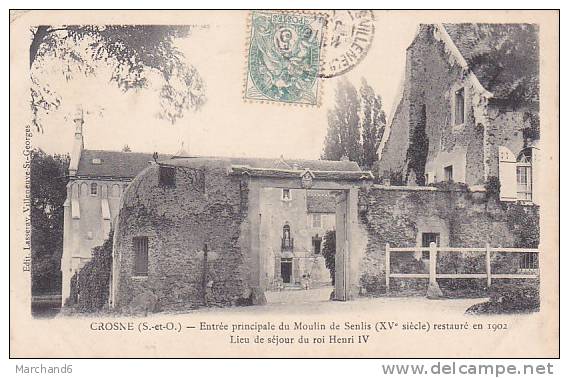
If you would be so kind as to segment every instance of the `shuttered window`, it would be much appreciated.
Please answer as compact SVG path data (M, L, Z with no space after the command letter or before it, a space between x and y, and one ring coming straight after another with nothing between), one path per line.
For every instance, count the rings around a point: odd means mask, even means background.
M135 237L133 240L135 256L134 267L134 276L148 276L148 237L142 236L144 237Z

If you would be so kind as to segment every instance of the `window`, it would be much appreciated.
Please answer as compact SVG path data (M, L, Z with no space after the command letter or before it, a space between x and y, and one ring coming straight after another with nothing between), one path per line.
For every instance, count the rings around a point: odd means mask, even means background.
M444 173L445 181L450 182L454 181L453 180L453 166L452 165L444 167Z
M135 237L133 240L135 256L134 267L134 276L148 276L148 237Z
M100 165L102 164L102 160L99 158L93 158L92 160L92 164L95 165Z
M461 89L456 90L454 96L454 126L460 125L464 123L464 118L465 103L464 88L459 88Z
M291 199L291 194L290 189L282 189L282 200L285 201L290 201Z
M175 167L160 165L159 170L159 185L163 187L174 187L175 185L176 173L176 169Z
M518 199L532 201L532 156L531 149L524 149L518 157L516 165L517 196Z
M317 234L313 237L312 236L313 253L316 254L320 254L321 252L322 237L318 237L320 236Z
M321 228L322 226L322 215L319 213L314 213L316 214L312 214L312 227L317 228Z
M294 245L294 240L291 236L291 230L289 225L285 224L283 227L283 235L282 239L281 248L284 251L290 251L293 249Z
M430 242L434 242L438 248L440 245L440 234L438 233L422 233L422 247L430 247ZM422 253L422 258L425 259L429 259L430 255L428 250L423 250Z
M98 193L98 187L97 183L91 183L91 192L90 190L91 195L96 196Z

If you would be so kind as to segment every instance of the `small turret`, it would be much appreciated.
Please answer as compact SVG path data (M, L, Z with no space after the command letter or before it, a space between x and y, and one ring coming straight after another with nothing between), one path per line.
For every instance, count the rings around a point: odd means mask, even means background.
M73 119L75 125L74 142L69 168L69 175L72 176L76 175L78 167L81 154L84 148L83 128L84 120L84 115L82 107L78 106Z

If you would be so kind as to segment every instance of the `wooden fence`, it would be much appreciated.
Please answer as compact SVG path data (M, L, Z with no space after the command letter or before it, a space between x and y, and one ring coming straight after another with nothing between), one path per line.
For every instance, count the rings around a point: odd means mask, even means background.
M416 247L396 248L392 247L387 242L385 250L385 267L386 287L389 291L391 278L420 278L429 279L429 283L436 283L436 278L447 279L462 279L469 278L486 279L488 287L492 284L492 279L535 279L539 277L538 266L538 261L539 249L531 248L514 248L492 247L488 246L475 248L437 247L435 243L431 243L429 247ZM483 253L485 256L485 273L436 273L437 259L438 252L463 253L468 252ZM391 253L413 253L420 254L424 251L429 253L429 273L391 273ZM519 270L526 273L516 273L500 274L492 273L491 268L491 258L493 253L522 253Z

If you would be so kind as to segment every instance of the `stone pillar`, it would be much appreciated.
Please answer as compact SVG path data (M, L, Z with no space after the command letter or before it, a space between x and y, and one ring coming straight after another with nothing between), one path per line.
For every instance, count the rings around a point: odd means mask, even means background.
M436 280L436 275L437 253L437 247L436 243L432 242L431 241L429 249L429 285L427 291L427 298L432 299L437 299L443 296L442 292Z

